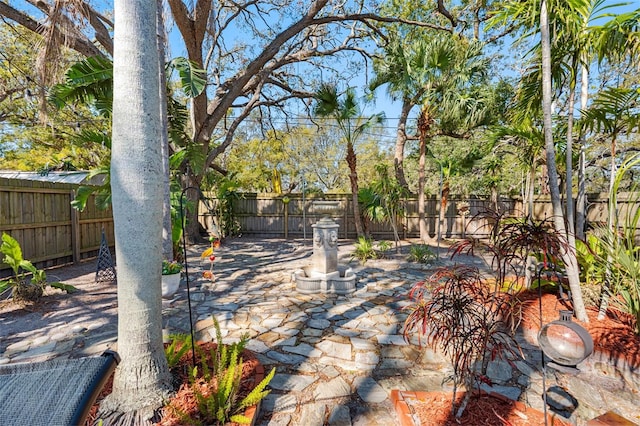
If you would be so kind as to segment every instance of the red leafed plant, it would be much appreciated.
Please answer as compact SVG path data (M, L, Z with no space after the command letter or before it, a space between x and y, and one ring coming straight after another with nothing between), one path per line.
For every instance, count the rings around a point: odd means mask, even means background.
M404 338L409 341L413 333L417 332L420 346L424 338L428 346L441 349L451 362L454 372L446 379L453 382L453 396L452 401L456 401L456 393L459 386L464 386L468 391L458 407L452 402L451 413L457 418L461 417L474 389L478 389L482 382L487 382L486 371L489 361L495 359L504 359L510 362L518 357L522 357L520 349L514 338L514 333L521 316L521 304L513 294L493 289L484 283L478 268L461 265L438 268L426 281L417 283L412 289L409 295L414 303L406 308L410 311L404 325Z

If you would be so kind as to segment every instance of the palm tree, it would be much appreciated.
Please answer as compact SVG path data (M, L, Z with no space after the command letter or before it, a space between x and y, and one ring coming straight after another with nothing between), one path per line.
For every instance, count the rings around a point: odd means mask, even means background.
M441 135L459 138L468 138L472 129L486 123L491 104L490 97L481 84L486 76L488 62L482 53L482 47L480 43L456 36L446 36L438 35L425 41L421 48L420 60L416 62L422 66L415 71L424 91L421 112L418 120L419 150L418 185L420 237L423 242L428 239L424 204L425 172L426 158L429 142L432 138ZM446 192L441 196L440 227L443 221L448 200ZM443 186L448 186L446 181Z
M540 28L542 63L542 82L544 135L548 177L554 220L554 226L560 237L569 243L565 223L565 217L563 212L559 188L557 184L558 180L557 169L555 158L555 147L552 129L552 88L551 65L551 46L547 5L546 0L542 0L540 12ZM573 305L576 317L580 321L588 322L580 286L579 271L576 257L575 244L563 251L562 259L565 265L567 275L572 293Z
M341 100L335 85L323 84L315 95L316 103L313 112L317 117L329 117L335 120L340 133L346 144L346 160L350 172L349 176L351 187L353 211L357 236L361 238L365 236L358 200L358 192L359 188L357 170L357 158L354 147L355 143L360 139L365 131L374 125L382 122L384 118L383 114L376 114L367 118L361 117L361 111L356 99L354 90L349 87Z
M161 128L159 113L159 67L156 37L156 3L142 0L116 0L114 4L115 18L114 50L113 123L111 172L112 198L116 245L118 290L118 351L122 360L115 374L112 393L101 405L101 416L108 424L127 423L133 424L148 420L171 390L170 376L162 345L161 284L162 236L160 226L162 222L162 151L159 143Z
M412 109L420 103L424 90L424 86L420 82L416 72L423 67L424 40L420 39L408 45L401 36L393 39L385 48L383 57L374 61L375 76L369 85L369 89L373 91L382 86L387 84L387 92L393 100L401 100L402 104L396 132L396 141L394 153L394 169L397 182L407 191L409 188L404 171L404 152L406 143L408 139L406 128L409 115Z

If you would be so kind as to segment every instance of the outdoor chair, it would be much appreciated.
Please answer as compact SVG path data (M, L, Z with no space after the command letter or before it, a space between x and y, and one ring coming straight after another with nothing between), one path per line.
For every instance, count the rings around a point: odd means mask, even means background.
M114 351L105 351L101 356L73 359L54 359L41 362L0 365L0 425L24 426L53 425L84 425L92 405L119 362L119 356Z

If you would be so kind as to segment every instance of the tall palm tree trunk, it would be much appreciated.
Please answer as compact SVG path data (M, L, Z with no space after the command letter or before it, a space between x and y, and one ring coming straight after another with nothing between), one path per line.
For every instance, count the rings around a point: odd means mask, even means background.
M410 100L405 98L403 101L397 129L397 133L394 156L394 167L396 179L399 185L408 191L408 183L407 183L404 171L404 152L407 139L406 128L407 119L412 106Z
M159 98L159 111L161 123L161 135L160 140L162 152L163 190L163 221L162 248L163 258L170 260L174 259L172 235L171 207L170 200L170 186L169 151L168 128L167 99L166 79L165 70L165 46L164 21L162 11L162 0L157 0L157 36L159 68Z
M542 55L542 81L544 134L549 188L553 210L555 228L561 238L567 243L567 247L563 252L562 256L572 293L574 312L578 320L588 322L585 306L583 301L579 278L579 273L575 250L575 245L570 247L567 233L558 184L557 169L555 159L555 147L553 139L551 107L552 101L551 54L547 4L546 0L541 0L540 26Z
M346 161L348 164L350 172L349 177L351 186L353 210L356 233L358 237L365 237L364 227L362 221L358 200L358 194L359 188L357 170L357 159L352 142L348 141L347 146Z
M100 406L108 424L134 424L151 417L155 409L159 408L170 389L170 377L162 344L161 287L162 233L162 150L160 141L158 53L156 35L156 2L139 0L115 0L113 133L111 171L111 179L117 265L118 293L118 351L122 360L115 373L113 392Z
M578 170L578 189L576 201L576 238L583 240L586 238L584 232L586 220L586 206L587 202L586 193L586 176L585 169L586 165L585 140L585 136L582 131L579 141L580 148ZM587 66L583 64L582 66L580 102L582 111L586 111L588 99L588 82L589 70Z

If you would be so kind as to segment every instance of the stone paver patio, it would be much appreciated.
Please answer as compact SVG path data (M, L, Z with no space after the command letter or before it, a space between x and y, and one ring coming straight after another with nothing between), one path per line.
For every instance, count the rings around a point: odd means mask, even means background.
M271 386L272 392L262 404L258 425L394 425L397 421L389 396L391 389L426 390L450 389L441 382L451 371L437 354L407 343L402 336L402 325L407 314L401 309L408 304L406 294L414 283L425 278L430 267L404 261L404 257L371 261L364 266L350 262L357 276L357 291L348 297L328 294L308 295L296 292L292 272L308 264L312 249L310 241L237 239L227 240L216 252L214 283L201 278L202 270L208 270L208 261L201 264L199 255L207 246L190 247L189 266L194 325L197 339L208 341L216 339L212 316L220 323L224 342L237 341L244 333L250 336L249 349L254 350L267 370L276 366L277 372ZM105 349L116 345L115 287L104 293L104 302L99 306L67 313L61 320L52 312L49 322L35 330L0 340L0 363L41 360L57 356L75 357L101 353ZM535 408L542 409L541 391L540 352L522 341L527 359L511 365L505 362L490 362L489 373L495 384L491 389L514 399L523 399ZM163 327L168 333L189 331L189 323L185 279L173 300L163 302ZM352 246L340 244L339 263L349 263ZM92 282L96 271L85 265L85 275L67 282ZM466 262L483 265L479 259L467 258ZM547 384L554 377L547 373Z

